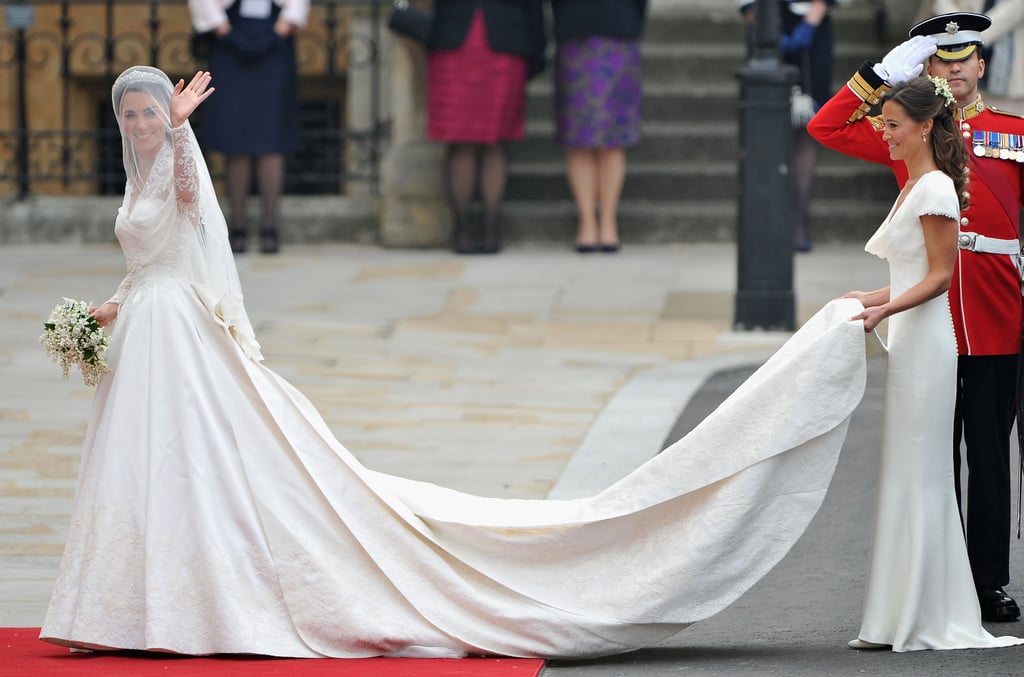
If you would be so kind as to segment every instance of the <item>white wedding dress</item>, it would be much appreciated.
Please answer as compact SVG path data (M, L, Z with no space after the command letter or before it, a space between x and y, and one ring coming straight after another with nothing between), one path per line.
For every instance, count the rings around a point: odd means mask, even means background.
M167 222L160 203L142 198L121 208L116 230L132 274L107 354L111 370L99 384L84 446L69 538L40 638L70 646L165 650L189 654L250 653L284 656L462 655L469 653L549 657L580 657L628 651L660 641L726 607L774 566L803 532L825 497L851 416L866 382L862 324L846 321L861 308L851 300L829 304L691 434L593 498L574 500L504 500L472 496L368 470L339 443L305 397L242 349L181 270L181 257L196 236L186 218L173 233L149 228L149 219Z
M891 646L896 651L1007 646L1024 642L1016 637L993 637L983 628L954 491L951 445L956 391L957 349L947 295L943 295L889 318L888 355L884 401L879 491L860 640ZM895 206L864 248L889 262L891 298L895 298L925 278L929 268L920 215L943 215L959 220L959 207L953 183L945 174L935 171L924 174Z

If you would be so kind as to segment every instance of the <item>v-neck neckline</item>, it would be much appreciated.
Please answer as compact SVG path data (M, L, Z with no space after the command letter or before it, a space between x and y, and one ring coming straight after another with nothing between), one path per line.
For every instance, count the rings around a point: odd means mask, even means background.
M922 180L928 175L934 172L941 171L936 169L924 173L910 186L908 191L905 184L897 199L892 211L887 220L887 223L892 221L915 189L920 185Z

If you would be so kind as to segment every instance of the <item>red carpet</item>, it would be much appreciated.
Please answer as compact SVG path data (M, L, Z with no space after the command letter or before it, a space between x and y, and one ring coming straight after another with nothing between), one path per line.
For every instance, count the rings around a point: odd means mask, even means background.
M134 652L89 653L70 653L68 649L37 640L40 628L0 628L0 673L6 677L72 675L79 677L108 677L121 675L133 677L169 676L254 677L268 675L290 677L538 677L545 661L538 659L490 658L441 659L380 658L358 659L283 659L245 656L190 657Z

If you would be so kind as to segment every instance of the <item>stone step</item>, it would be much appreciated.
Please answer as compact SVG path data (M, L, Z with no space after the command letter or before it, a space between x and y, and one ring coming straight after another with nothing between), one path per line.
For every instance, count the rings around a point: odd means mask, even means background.
M644 83L710 83L736 80L738 71L747 64L746 50L742 42L697 44L691 43L667 44L642 44ZM836 44L834 51L834 78L839 77L843 83L866 59L874 61L884 56L885 50L859 40L855 43ZM538 77L536 81L550 83L553 78L549 68L545 76Z
M702 122L683 124L643 122L641 142L627 151L630 162L669 162L690 163L714 161L734 161L738 156L737 121L725 122ZM557 144L555 137L555 124L546 122L529 122L524 140L509 145L509 159L513 163L564 162L564 148Z
M677 123L655 122L643 122L641 142L627 151L630 162L668 162L689 163L728 162L739 161L739 142L738 121L709 121ZM532 120L527 123L526 134L523 140L508 145L509 160L514 163L552 163L561 164L564 160L564 149L555 141L555 124L546 120ZM822 147L819 163L834 165L862 165L862 161L857 160Z
M18 244L54 242L115 243L112 221L121 199L100 197L34 197L24 202L4 204L5 217L0 227L0 244ZM737 221L736 199L710 200L648 200L624 198L619 207L619 220L624 242L667 243L734 240ZM281 235L284 243L350 242L372 244L378 237L379 207L375 199L367 198L310 197L285 196L281 204ZM538 201L509 199L502 206L502 230L509 242L571 242L575 235L576 215L574 204L567 198ZM816 240L865 242L891 208L891 200L821 199L816 197L811 206L811 233Z
M735 240L738 215L735 201L721 201L709 202L624 200L617 211L622 242L675 243ZM507 242L573 242L576 231L576 213L574 204L570 200L509 201L502 207L502 233ZM892 205L889 201L831 200L812 203L810 233L815 241L865 242L884 219Z
M623 199L649 200L691 200L695 202L735 199L739 194L738 164L733 162L713 162L698 164L686 164L670 162L635 162L629 164L623 191ZM862 199L869 200L894 197L895 185L889 171L884 167L860 163L852 165L821 165L816 174L814 196L819 199ZM553 163L517 163L509 164L508 182L506 194L508 200L558 200L571 198L564 165Z
M48 242L73 242L92 243L115 242L113 222L123 198L94 196L33 196L23 201L0 200L0 244L22 244ZM379 200L373 197L331 196L287 196L282 197L280 204L282 238L284 242L339 242L372 243L378 239L380 226ZM258 206L252 198L248 205L249 223L258 223ZM228 210L227 201L222 199L222 209Z
M722 0L721 7L708 9L694 8L681 8L677 11L665 12L650 12L645 26L643 41L651 43L678 43L684 41L698 43L709 43L735 41L743 43L745 27L734 2Z
M706 119L711 115L717 120L736 118L736 105L740 92L738 72L746 63L732 46L721 51L731 54L726 61L713 54L696 57L693 46L672 48L674 54L661 56L657 61L646 60L644 68L644 91L643 116L645 120L664 121L682 121ZM864 61L879 58L864 43L853 45L837 46L832 89L837 91L861 65ZM551 119L554 110L552 77L549 70L546 74L531 81L527 89L527 106L526 115L528 119ZM682 63L686 63L687 79L680 77L679 70Z
M693 43L722 42L731 40L744 41L745 26L733 0L721 0L719 7L678 7L671 10L653 11L649 15L643 38L645 42L659 42L676 43L684 39ZM833 23L837 43L857 41L878 42L878 33L874 9L864 2L859 1L833 9ZM881 42L897 41L900 36L894 36Z

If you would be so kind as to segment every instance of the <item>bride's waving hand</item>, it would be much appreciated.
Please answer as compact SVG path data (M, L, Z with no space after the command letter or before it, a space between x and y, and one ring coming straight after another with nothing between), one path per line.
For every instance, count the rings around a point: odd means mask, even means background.
M198 71L186 86L184 79L180 79L175 86L170 97L170 119L173 127L177 127L184 123L195 109L214 92L215 88L209 87L212 77L208 71Z

